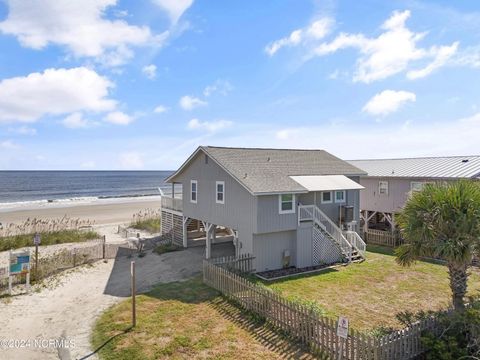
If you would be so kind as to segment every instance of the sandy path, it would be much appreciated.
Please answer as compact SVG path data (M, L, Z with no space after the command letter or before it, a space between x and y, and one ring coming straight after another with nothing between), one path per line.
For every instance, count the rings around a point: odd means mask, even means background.
M58 352L55 348L0 349L0 359L77 359L91 352L89 340L91 329L95 320L104 309L128 296L130 291L130 280L129 275L131 259L121 257L107 262L98 262L92 266L81 267L64 273L59 277L60 284L54 287L0 301L0 339L57 339L63 335L68 340L74 341L75 347L67 351ZM198 247L159 256L150 252L144 258L135 258L137 274L137 286L140 292L148 290L156 283L176 281L188 278L200 273L204 248ZM232 244L220 244L213 247L214 257L232 253Z

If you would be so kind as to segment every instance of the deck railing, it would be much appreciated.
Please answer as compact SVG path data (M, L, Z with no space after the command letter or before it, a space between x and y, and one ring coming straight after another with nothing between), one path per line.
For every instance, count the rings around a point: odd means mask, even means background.
M162 209L174 210L175 211L182 212L183 210L183 202L182 198L174 198L166 196L162 196L161 199L161 205Z

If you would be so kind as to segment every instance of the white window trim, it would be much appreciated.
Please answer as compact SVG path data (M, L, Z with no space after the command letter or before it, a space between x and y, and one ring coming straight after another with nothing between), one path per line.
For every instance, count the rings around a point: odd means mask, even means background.
M190 202L196 204L198 200L198 181L196 180L191 180L190 185ZM192 195L193 191L192 190L192 185L195 184L196 184L196 192L195 190L196 195L196 199L194 200L193 201Z
M387 181L379 181L378 184L378 194L382 196L388 196L389 194L389 182ZM386 191L385 193L381 193L381 184L384 183L386 184Z
M322 191L321 194L321 204L331 204L333 201L333 196L332 191ZM330 193L330 201L324 201L323 197L323 193Z
M419 191L421 191L425 185L425 182L419 181L411 181L410 184L410 192ZM419 189L415 189L413 188L413 184L420 184L421 186L421 188Z
M294 214L295 212L296 203L295 200L295 194L279 194L278 196L279 202L278 200L279 206L279 214ZM282 195L292 195L292 209L290 210L282 210Z
M346 191L344 190L336 190L334 193L334 199L335 203L345 203L346 201ZM337 200L336 194L338 193L336 192L342 192L343 194L343 199L341 200Z
M225 204L225 182L223 181L216 181L215 186L215 193L216 199L215 197L216 203L221 204ZM218 189L218 185L221 184L223 189L222 195L223 193L223 199L222 201L218 200L218 193L219 195Z

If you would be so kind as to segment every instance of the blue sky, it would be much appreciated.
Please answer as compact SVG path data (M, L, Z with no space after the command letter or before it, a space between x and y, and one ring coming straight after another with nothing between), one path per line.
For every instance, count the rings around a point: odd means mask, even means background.
M174 169L199 145L324 149L344 159L478 154L480 134L480 7L475 1L318 1L282 0L236 1L167 0L123 1L107 0L37 1L9 0L0 2L0 169Z

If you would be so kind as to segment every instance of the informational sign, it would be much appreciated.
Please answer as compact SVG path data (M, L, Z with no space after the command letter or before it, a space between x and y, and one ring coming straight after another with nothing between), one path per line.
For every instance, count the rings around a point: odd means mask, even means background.
M34 245L40 245L41 241L41 238L39 234L37 232L34 236L33 243L34 241Z
M27 250L22 252L11 252L10 255L10 270L9 268L10 275L21 274L25 274L29 272L30 268L30 254Z
M337 336L338 336L345 339L348 338L348 331L349 323L347 318L342 316L340 316L338 320L337 329Z

